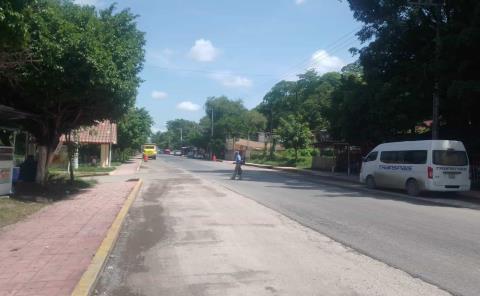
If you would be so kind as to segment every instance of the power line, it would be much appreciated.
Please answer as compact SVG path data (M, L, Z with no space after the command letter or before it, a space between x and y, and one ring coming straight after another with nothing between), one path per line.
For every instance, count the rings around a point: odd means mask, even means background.
M346 46L350 45L352 40L356 38L355 33L362 27L358 27L343 35L339 38L327 46L323 49L327 53L333 54L342 49ZM284 80L294 74L300 70L305 70L305 68L311 63L312 55L309 55L298 63L293 66L288 68L284 73L276 77L280 78L270 79L259 85L263 87L264 85L273 83L273 81L280 81ZM319 62L327 57L325 55L316 61Z
M325 54L316 59L315 61L317 64L319 63L330 55L332 55L345 48L352 45L352 41L357 37L350 32L348 34L343 36L333 43L331 44L335 44L334 46L330 45L325 48ZM310 55L300 63L296 64L294 67L290 67L291 70L288 71L274 79L270 79L259 85L263 87L264 85L273 83L273 81L280 81L284 80L288 78L293 74L297 74L299 70L304 70L310 64L312 60L312 56ZM343 38L349 34L352 35L346 39Z

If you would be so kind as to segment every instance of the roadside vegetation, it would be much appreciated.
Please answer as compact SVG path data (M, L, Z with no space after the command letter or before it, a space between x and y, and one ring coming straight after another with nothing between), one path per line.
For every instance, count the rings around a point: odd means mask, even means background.
M287 149L287 150L275 152L272 157L269 153L261 152L252 153L249 159L245 161L258 164L263 164L267 165L285 167L294 167L304 169L310 169L312 165L312 158L315 154L315 151L312 149L301 149L297 151L297 156L294 149Z
M9 198L0 198L0 228L10 224L13 224L24 219L32 214L36 212L46 205L42 203L37 203L29 201L25 201L17 200Z
M75 177L93 176L97 176L106 175L111 172L115 170L117 166L121 164L120 162L115 162L109 167L103 167L95 166L84 164L80 164L78 168L74 170ZM69 177L69 171L65 169L57 168L50 168L49 173L50 177L57 176L62 176Z
M13 108L24 115L15 122L3 122L0 116L0 126L11 126L20 127L35 137L39 152L36 183L46 185L48 180L48 169L53 159L53 154L63 133L67 136L67 141L73 131L83 126L89 126L98 121L107 120L118 121L138 109L134 109L138 86L141 82L139 74L142 69L144 58L145 34L137 29L136 21L137 17L127 9L119 10L114 5L98 10L93 6L76 4L72 1L55 0L1 1L0 26L0 104Z

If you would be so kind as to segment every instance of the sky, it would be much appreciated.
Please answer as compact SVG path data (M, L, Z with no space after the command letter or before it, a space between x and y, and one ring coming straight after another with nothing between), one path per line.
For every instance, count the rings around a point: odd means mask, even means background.
M354 61L357 57L351 55L348 48L361 46L355 35L362 25L355 20L345 0L246 0L239 1L226 0L116 0L119 9L128 8L138 16L137 27L146 34L145 63L140 75L143 81L138 91L137 106L146 108L155 120L153 131L164 131L166 121L180 118L197 121L205 115L204 104L207 97L224 95L232 99L242 99L247 108L255 108L274 84L282 80L295 80L297 75L313 67L319 74L339 70L345 65ZM75 0L77 4L94 5L101 10L113 2L109 0Z

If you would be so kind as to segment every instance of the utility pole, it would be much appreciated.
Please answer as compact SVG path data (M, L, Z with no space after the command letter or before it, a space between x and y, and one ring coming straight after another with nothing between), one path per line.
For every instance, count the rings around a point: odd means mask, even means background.
M211 136L213 139L214 129L214 117L213 108L212 106L211 113Z
M183 128L180 128L180 137L181 145L183 148Z
M438 69L435 69L435 76L434 87L432 95L432 123L431 127L432 133L432 140L435 140L439 138L439 108L440 84L439 86L440 75L438 67L440 61L441 47L440 29L441 25L441 9L444 4L444 0L412 0L408 2L413 5L420 6L433 7L435 10L436 34L435 41L435 65Z

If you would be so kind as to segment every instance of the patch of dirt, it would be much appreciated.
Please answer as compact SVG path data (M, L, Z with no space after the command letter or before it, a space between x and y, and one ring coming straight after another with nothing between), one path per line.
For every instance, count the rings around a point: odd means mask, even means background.
M21 201L9 198L0 198L0 228L8 225L13 224L22 220L44 207L45 205L40 203Z

